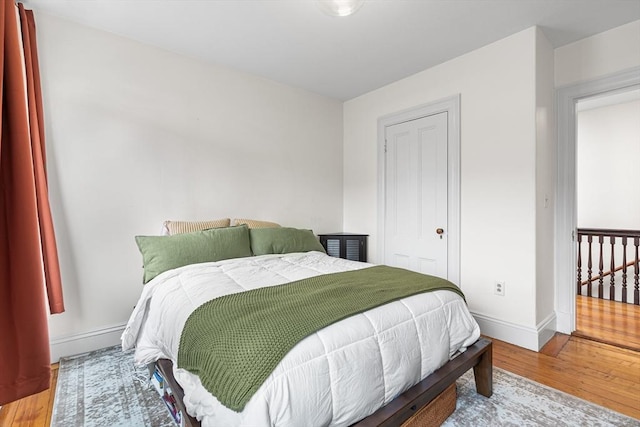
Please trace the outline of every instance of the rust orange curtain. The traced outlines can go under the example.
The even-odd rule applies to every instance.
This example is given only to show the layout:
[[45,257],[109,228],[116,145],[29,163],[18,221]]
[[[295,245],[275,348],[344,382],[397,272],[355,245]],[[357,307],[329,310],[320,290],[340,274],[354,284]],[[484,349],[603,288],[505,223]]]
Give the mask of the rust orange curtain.
[[0,161],[0,405],[43,390],[50,386],[50,360],[48,326],[48,312],[57,313],[64,311],[63,298],[56,244],[49,204],[45,162],[43,114],[33,13],[9,0],[2,0],[0,15],[0,34],[1,110]]

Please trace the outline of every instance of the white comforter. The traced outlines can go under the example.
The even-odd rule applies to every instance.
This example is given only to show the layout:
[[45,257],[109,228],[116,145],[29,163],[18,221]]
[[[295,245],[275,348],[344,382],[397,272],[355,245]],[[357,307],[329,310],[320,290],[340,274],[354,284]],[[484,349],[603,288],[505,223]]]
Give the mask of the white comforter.
[[122,336],[124,350],[135,347],[136,364],[148,364],[160,358],[170,358],[174,364],[174,375],[184,389],[186,409],[206,426],[347,426],[369,415],[441,366],[458,351],[462,351],[478,339],[480,331],[461,297],[451,291],[437,291],[412,296],[351,317],[331,325],[304,339],[289,352],[246,406],[243,412],[237,413],[225,407],[203,388],[198,377],[177,367],[178,346],[182,329],[190,313],[204,302],[223,295],[280,284],[321,274],[365,268],[371,265],[327,256],[318,252],[270,255],[191,265],[163,273],[146,285]]

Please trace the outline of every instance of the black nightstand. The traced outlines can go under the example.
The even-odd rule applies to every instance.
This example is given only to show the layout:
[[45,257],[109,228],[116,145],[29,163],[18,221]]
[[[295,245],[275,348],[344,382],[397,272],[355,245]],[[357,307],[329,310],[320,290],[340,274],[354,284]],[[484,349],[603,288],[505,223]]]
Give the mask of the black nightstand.
[[366,262],[367,258],[367,239],[368,235],[364,234],[349,233],[339,232],[340,233],[318,234],[319,238],[328,255],[341,258],[357,261]]

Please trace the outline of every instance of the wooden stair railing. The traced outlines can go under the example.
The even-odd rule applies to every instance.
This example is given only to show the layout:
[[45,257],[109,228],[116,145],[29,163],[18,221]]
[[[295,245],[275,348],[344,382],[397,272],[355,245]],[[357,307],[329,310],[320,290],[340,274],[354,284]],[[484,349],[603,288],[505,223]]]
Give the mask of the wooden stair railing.
[[[598,298],[604,299],[604,278],[609,276],[609,300],[615,300],[616,273],[622,270],[622,295],[622,302],[627,303],[627,284],[628,272],[633,266],[633,280],[634,284],[633,293],[634,305],[640,305],[640,264],[639,260],[640,230],[592,229],[577,229],[577,248],[578,252],[577,263],[577,294],[582,296],[582,287],[587,285],[587,296],[592,297],[592,283],[598,281]],[[582,281],[582,247],[583,237],[586,237],[587,249],[587,279]],[[610,248],[610,269],[604,272],[604,244],[608,237]],[[593,249],[594,239],[598,247],[598,273],[593,277]],[[615,256],[616,238],[620,238],[622,257],[621,264],[616,266]],[[629,248],[633,251],[631,262],[627,260],[627,248],[630,241],[633,247]]]
[[[597,280],[602,279],[612,274],[612,270],[608,270],[603,273],[602,276],[599,274],[595,276],[591,279],[591,282],[588,280],[583,280],[581,284],[584,286]],[[619,265],[613,270],[613,274],[621,270],[623,270],[624,266],[623,265]],[[626,268],[634,266],[635,262],[636,261],[631,261],[626,264]]]

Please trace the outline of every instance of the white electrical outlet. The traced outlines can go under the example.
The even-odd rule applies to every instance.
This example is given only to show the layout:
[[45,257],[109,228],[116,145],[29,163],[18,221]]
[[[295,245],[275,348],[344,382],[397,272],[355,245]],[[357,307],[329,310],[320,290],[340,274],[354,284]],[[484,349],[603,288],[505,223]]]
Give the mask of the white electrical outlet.
[[504,296],[505,294],[505,282],[496,282],[495,285],[494,290],[494,294],[501,296]]

